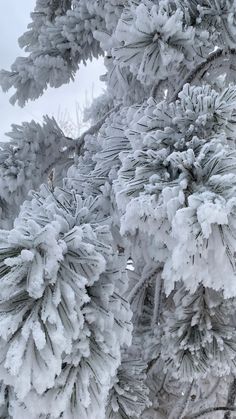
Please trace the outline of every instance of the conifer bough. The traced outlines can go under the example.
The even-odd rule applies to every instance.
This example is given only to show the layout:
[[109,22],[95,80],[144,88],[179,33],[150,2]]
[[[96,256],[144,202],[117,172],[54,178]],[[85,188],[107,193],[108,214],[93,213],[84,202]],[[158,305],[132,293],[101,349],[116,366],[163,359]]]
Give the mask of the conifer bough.
[[107,88],[86,112],[92,126],[77,139],[67,138],[54,119],[45,116],[42,125],[33,121],[11,126],[10,141],[0,145],[0,197],[1,219],[0,242],[0,418],[5,419],[187,419],[202,417],[206,419],[228,419],[234,415],[236,394],[236,55],[236,0],[37,0],[27,31],[19,40],[25,56],[16,58],[10,71],[0,70],[0,83],[3,90],[15,89],[10,102],[24,106],[27,101],[37,99],[49,86],[58,87],[72,80],[81,63],[103,55],[107,73],[101,77]]

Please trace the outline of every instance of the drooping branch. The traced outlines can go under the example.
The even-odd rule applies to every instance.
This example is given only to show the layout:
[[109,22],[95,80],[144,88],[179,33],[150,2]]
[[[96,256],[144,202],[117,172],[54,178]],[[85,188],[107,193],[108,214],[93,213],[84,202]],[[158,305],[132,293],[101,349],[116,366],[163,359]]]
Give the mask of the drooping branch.
[[206,414],[211,413],[218,411],[236,411],[236,407],[232,406],[216,406],[218,407],[213,407],[205,409],[204,409],[200,411],[199,412],[184,416],[183,419],[195,419],[200,417]]
[[219,58],[225,56],[236,55],[236,50],[235,48],[229,49],[222,49],[220,48],[210,53],[206,60],[202,62],[193,69],[186,77],[170,99],[169,102],[173,102],[177,100],[179,94],[183,88],[183,87],[186,83],[190,83],[196,78],[198,74],[202,71],[206,72],[212,63]]

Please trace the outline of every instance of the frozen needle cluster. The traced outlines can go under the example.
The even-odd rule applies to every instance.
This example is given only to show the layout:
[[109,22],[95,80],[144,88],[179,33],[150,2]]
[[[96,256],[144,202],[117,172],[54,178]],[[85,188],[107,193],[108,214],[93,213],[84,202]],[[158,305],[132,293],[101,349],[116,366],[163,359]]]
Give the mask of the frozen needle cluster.
[[81,63],[103,55],[107,73],[101,77],[107,86],[102,96],[96,99],[86,114],[91,123],[90,128],[77,139],[68,138],[53,120],[46,115],[42,124],[34,122],[12,126],[9,142],[0,145],[0,198],[1,220],[0,241],[0,418],[7,419],[158,419],[230,418],[236,396],[236,80],[236,2],[232,0],[37,0],[28,31],[18,40],[25,53],[14,62],[10,71],[0,71],[0,83],[4,91],[15,88],[10,102],[22,105],[37,98],[49,87],[58,87],[72,80]]

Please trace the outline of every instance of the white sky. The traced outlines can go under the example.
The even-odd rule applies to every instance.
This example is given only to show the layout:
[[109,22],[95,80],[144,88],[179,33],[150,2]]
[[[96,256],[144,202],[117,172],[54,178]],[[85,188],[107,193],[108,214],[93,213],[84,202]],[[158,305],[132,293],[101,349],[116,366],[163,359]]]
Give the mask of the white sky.
[[[10,127],[12,123],[20,123],[24,121],[29,121],[33,119],[41,121],[44,114],[52,115],[57,118],[59,113],[67,112],[72,120],[76,121],[75,114],[76,103],[83,107],[86,101],[86,96],[90,100],[93,92],[94,97],[98,96],[104,88],[104,84],[99,80],[99,76],[105,72],[102,59],[100,60],[95,60],[86,67],[82,66],[78,72],[74,83],[67,84],[57,89],[53,89],[49,88],[42,97],[35,101],[31,101],[23,108],[9,104],[9,98],[11,95],[11,91],[6,94],[0,89],[0,141],[4,140],[4,133],[10,131]],[[36,0],[7,0],[4,4],[0,16],[0,67],[9,70],[11,65],[17,56],[22,54],[17,41],[19,36],[24,33],[30,20],[30,12],[33,11]]]

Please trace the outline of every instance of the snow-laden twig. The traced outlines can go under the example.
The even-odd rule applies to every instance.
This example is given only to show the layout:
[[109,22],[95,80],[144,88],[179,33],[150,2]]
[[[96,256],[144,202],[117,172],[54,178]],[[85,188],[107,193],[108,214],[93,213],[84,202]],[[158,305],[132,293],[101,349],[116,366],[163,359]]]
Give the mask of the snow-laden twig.
[[211,413],[218,411],[236,411],[236,407],[232,406],[216,406],[218,407],[213,407],[204,409],[200,411],[199,412],[184,416],[183,419],[195,419],[200,417],[206,414]]
[[97,123],[93,125],[87,130],[78,138],[74,140],[74,139],[67,137],[65,138],[69,141],[71,141],[72,145],[71,145],[64,150],[61,154],[59,158],[55,160],[51,166],[47,168],[47,173],[50,173],[56,165],[62,161],[66,158],[71,154],[73,154],[76,152],[77,156],[79,154],[84,143],[85,137],[88,135],[92,135],[99,131],[99,130],[106,120],[112,113],[118,111],[121,106],[121,104],[119,104],[113,108],[100,119]]
[[87,130],[76,140],[74,140],[78,150],[79,148],[79,151],[81,146],[84,142],[84,138],[85,140],[86,135],[92,135],[98,132],[108,117],[113,113],[119,110],[121,106],[121,104],[119,104],[113,108],[102,117],[97,123],[92,126]]
[[[227,403],[227,405],[233,407],[235,403],[236,395],[236,378],[234,378],[231,384],[230,384],[228,396]],[[231,417],[231,412],[230,410],[226,412],[224,416],[224,419],[230,419]]]
[[236,55],[236,49],[234,48],[227,50],[219,48],[215,51],[209,54],[208,58],[195,67],[186,77],[178,88],[174,94],[170,99],[169,102],[173,102],[177,100],[179,94],[183,88],[184,84],[191,83],[200,72],[204,70],[207,71],[208,67],[209,66],[217,59],[224,56]]
[[155,269],[150,275],[142,275],[140,279],[137,283],[133,288],[129,295],[128,299],[131,305],[133,303],[135,298],[142,287],[151,280],[157,275],[161,272],[161,268],[157,268],[159,269]]
[[178,417],[178,419],[184,419],[184,414],[188,405],[193,385],[193,380],[188,386],[183,397],[179,402],[177,406],[174,407],[168,418],[169,419],[174,419]]
[[154,326],[159,324],[159,320],[161,311],[162,291],[163,287],[163,282],[162,278],[158,278],[157,276],[155,286],[154,302],[154,305],[152,321],[151,326],[154,327]]
[[202,406],[204,402],[208,400],[216,391],[222,379],[218,378],[214,385],[212,387],[209,391],[209,392],[204,393],[204,397],[203,398],[199,398],[198,400],[194,402],[194,410],[201,409]]

